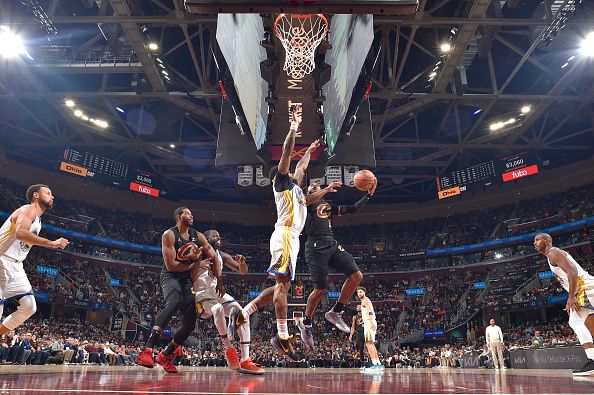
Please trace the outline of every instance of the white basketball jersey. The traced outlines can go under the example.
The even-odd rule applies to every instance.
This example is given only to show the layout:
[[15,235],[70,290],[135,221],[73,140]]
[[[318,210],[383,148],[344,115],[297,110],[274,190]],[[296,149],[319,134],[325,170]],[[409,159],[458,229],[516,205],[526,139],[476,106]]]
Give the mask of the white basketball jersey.
[[[371,310],[368,310],[363,303],[363,301],[368,298],[366,296],[365,298],[361,300],[361,311],[363,320],[365,325],[371,326],[371,323],[375,317],[374,316],[373,305]],[[370,311],[373,314],[369,315]]]
[[296,234],[300,234],[304,227],[307,214],[305,195],[300,187],[293,183],[291,183],[289,189],[281,192],[275,191],[273,183],[273,189],[277,211],[277,221],[275,225],[276,228],[285,227]]
[[[586,297],[594,299],[594,277],[584,270],[574,258],[568,253],[555,247],[550,248],[560,250],[576,268],[578,277],[577,294],[578,302],[583,306],[588,304],[584,297]],[[547,258],[550,269],[556,276],[558,280],[564,289],[569,293],[569,283],[567,274],[559,267],[555,265]]]
[[[193,286],[194,293],[200,297],[208,298],[218,294],[216,293],[217,279],[213,272],[213,268],[211,266],[210,261],[206,260],[198,266],[199,267],[192,272]],[[216,253],[220,260],[221,264],[220,270],[222,270],[222,255],[217,249]]]
[[[22,241],[16,239],[15,226],[11,221],[12,214],[4,223],[0,229],[0,255],[9,257],[17,261],[21,261],[25,260],[32,246]],[[29,230],[37,235],[41,232],[41,222],[40,217],[36,217],[32,223]],[[22,206],[19,210],[23,210]]]

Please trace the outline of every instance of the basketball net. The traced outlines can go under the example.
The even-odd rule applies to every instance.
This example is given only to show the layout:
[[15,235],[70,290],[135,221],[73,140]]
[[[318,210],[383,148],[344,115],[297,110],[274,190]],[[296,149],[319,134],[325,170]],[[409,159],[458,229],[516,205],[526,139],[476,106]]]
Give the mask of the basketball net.
[[285,50],[285,61],[283,69],[291,78],[301,80],[306,75],[312,72],[315,67],[315,51],[322,40],[327,36],[328,30],[328,22],[326,18],[323,14],[281,14],[276,18],[275,25],[275,33],[281,42]]

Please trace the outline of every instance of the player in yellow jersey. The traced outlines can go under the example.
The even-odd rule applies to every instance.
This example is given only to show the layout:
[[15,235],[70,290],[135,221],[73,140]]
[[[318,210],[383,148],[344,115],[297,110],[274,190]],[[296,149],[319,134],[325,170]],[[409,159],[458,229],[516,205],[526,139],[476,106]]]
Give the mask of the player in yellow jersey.
[[550,269],[555,275],[562,286],[569,294],[565,309],[569,316],[569,324],[576,334],[580,343],[584,349],[588,360],[584,367],[573,371],[573,375],[589,375],[594,374],[594,345],[593,341],[594,327],[594,277],[584,270],[574,258],[567,252],[552,245],[552,239],[550,235],[545,233],[535,235],[534,246],[537,252],[547,257]]

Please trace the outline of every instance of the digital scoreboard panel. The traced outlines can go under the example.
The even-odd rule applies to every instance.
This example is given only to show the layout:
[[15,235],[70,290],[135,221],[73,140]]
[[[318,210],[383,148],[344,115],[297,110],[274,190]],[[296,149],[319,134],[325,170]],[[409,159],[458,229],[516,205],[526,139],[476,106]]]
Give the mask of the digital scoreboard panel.
[[66,172],[87,178],[91,178],[96,181],[107,185],[125,188],[140,193],[155,197],[159,196],[160,181],[158,176],[146,171],[134,168],[124,163],[92,153],[71,148],[65,148],[61,159],[60,170]]
[[457,170],[445,176],[437,177],[438,198],[441,199],[452,197],[460,194],[473,184],[484,185],[494,182],[508,182],[539,173],[538,161],[534,152],[528,151],[518,153],[475,165],[462,170]]
[[490,161],[471,166],[462,170],[457,170],[445,176],[438,177],[437,180],[438,191],[445,190],[457,187],[464,187],[479,182],[487,182],[493,179],[497,176],[494,161]]

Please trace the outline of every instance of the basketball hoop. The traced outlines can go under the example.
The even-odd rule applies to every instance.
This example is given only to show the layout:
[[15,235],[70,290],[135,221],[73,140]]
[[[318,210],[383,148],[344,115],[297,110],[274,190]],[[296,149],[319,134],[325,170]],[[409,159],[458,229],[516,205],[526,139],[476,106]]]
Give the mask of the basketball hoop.
[[283,69],[292,79],[303,79],[304,76],[312,72],[315,67],[315,51],[322,40],[327,36],[328,30],[328,22],[326,18],[323,14],[280,14],[275,21],[275,33],[281,42],[285,50],[285,61]]

